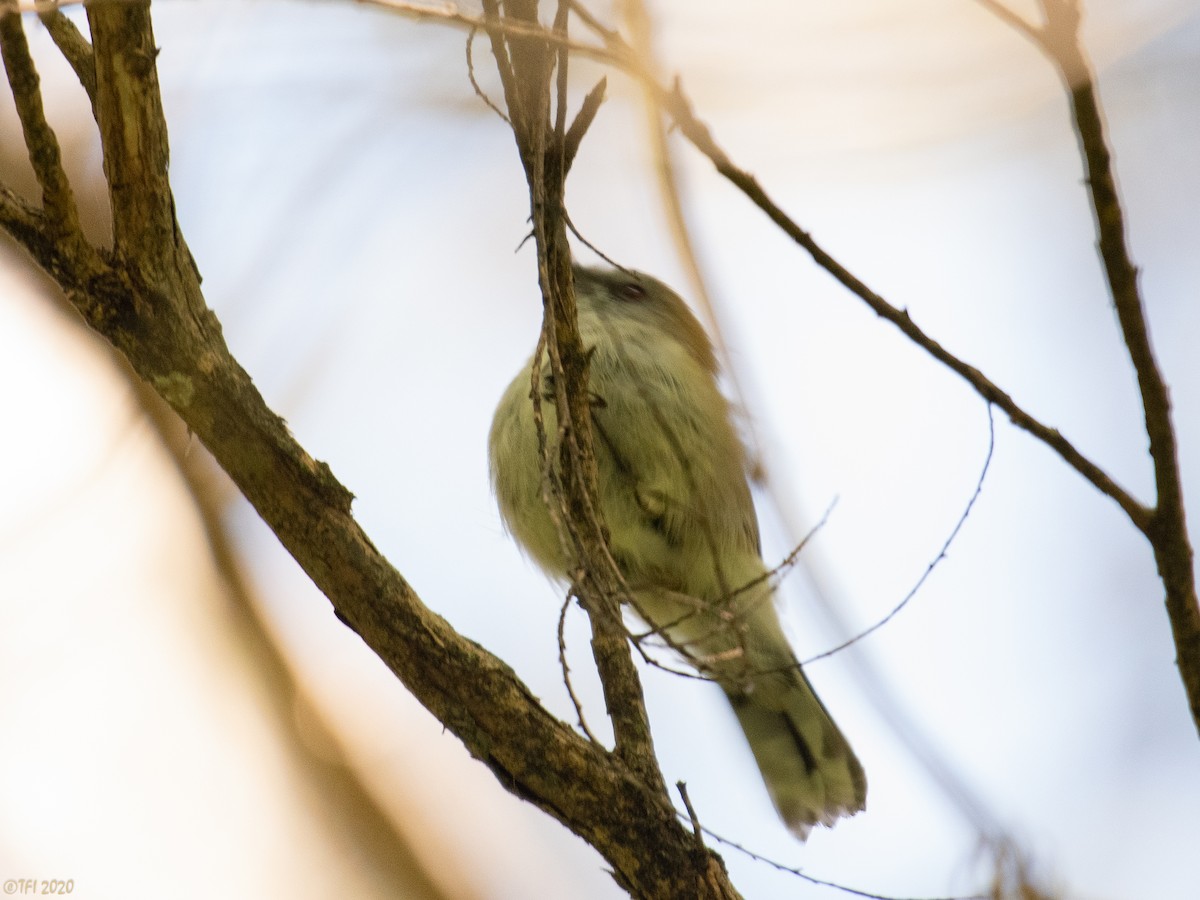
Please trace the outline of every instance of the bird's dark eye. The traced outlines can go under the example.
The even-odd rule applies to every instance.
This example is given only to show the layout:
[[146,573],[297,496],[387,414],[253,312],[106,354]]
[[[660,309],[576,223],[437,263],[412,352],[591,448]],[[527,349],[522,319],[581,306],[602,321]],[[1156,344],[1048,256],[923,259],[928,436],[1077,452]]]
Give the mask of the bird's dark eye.
[[641,284],[634,282],[626,282],[619,285],[616,290],[616,294],[619,299],[630,301],[638,301],[642,299],[646,296],[646,290]]

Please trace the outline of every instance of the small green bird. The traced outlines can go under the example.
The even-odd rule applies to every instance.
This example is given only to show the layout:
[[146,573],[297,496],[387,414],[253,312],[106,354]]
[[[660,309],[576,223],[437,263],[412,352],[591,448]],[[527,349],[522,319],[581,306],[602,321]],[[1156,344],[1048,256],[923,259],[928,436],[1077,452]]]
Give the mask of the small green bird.
[[[746,474],[746,452],[732,424],[730,406],[717,385],[717,362],[709,337],[681,299],[661,282],[638,272],[573,267],[581,336],[590,354],[589,376],[601,512],[609,529],[612,553],[630,589],[635,612],[700,672],[721,686],[742,726],[774,805],[789,828],[803,840],[815,824],[830,825],[865,808],[866,780],[860,763],[807,680],[783,632],[774,605],[774,590],[761,554],[758,525]],[[496,411],[489,439],[491,477],[502,518],[510,532],[548,575],[565,580],[574,565],[542,500],[542,470],[530,396],[532,359],[507,388]],[[546,435],[555,434],[555,407],[542,403]]]

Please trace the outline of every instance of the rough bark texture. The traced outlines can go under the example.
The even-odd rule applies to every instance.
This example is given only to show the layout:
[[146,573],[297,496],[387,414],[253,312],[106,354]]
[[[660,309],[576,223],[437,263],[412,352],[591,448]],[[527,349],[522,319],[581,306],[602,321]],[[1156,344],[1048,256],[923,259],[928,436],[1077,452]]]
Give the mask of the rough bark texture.
[[[101,135],[113,218],[113,246],[109,251],[88,246],[80,231],[52,132],[44,125],[37,79],[14,3],[6,0],[0,11],[5,63],[45,197],[40,210],[0,188],[0,223],[54,279],[87,322],[125,356],[139,376],[170,404],[220,464],[345,621],[377,653],[412,693],[490,769],[506,789],[540,807],[596,847],[612,866],[615,879],[635,897],[737,897],[717,856],[704,849],[678,819],[653,760],[641,697],[614,605],[598,638],[607,666],[624,672],[609,702],[621,711],[616,732],[623,737],[614,753],[587,740],[549,714],[504,662],[456,632],[423,604],[352,519],[350,492],[297,444],[226,347],[218,321],[204,303],[197,270],[177,224],[168,179],[167,134],[160,101],[148,1],[89,4],[88,18],[94,46],[94,106]],[[553,268],[560,299],[570,271],[560,234],[539,254],[545,275]],[[71,43],[73,66],[88,68],[86,44],[58,21],[56,39]],[[584,358],[578,346],[566,354],[576,368]],[[560,214],[561,192],[552,206]]]

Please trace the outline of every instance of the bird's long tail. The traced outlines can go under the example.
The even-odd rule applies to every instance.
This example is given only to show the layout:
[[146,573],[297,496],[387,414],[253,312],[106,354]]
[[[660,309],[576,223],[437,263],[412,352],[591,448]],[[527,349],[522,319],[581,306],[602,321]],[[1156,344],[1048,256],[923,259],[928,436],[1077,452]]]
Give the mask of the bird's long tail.
[[[638,592],[643,617],[659,624],[690,661],[722,687],[748,740],[773,803],[789,829],[803,840],[815,824],[828,826],[865,808],[866,780],[861,764],[805,677],[785,637],[773,604],[773,592],[765,578],[757,579],[731,603],[710,607],[682,594],[654,589]],[[751,568],[762,572],[762,563],[755,559]]]
[[854,815],[865,807],[866,782],[864,772],[852,749],[812,689],[789,650],[790,663],[781,671],[747,676],[743,681],[721,684],[748,741],[774,805],[790,830],[803,840],[815,824],[831,826],[841,817]]

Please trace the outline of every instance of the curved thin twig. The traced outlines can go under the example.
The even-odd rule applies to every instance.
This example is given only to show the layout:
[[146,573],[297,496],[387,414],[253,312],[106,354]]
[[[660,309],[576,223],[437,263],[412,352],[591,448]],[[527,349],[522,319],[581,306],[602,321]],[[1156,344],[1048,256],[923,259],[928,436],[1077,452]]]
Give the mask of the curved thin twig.
[[995,445],[995,430],[991,404],[987,406],[989,434],[988,445],[985,460],[973,492],[956,523],[935,557],[928,565],[915,584],[896,606],[885,616],[866,629],[834,647],[803,661],[801,665],[806,666],[816,661],[827,658],[855,644],[880,629],[894,618],[915,596],[941,561],[946,558],[949,549],[965,523],[980,495],[992,461]]
[[[750,849],[737,842],[722,836],[706,826],[700,826],[703,832],[716,841],[758,862],[766,864],[779,871],[796,876],[812,884],[833,889],[856,897],[867,898],[867,900],[991,900],[992,895],[979,894],[967,896],[935,898],[899,898],[854,888],[838,883],[814,877],[797,867],[787,865]],[[692,821],[685,814],[677,811],[680,818]]]
[[565,623],[568,610],[573,597],[568,593],[563,602],[560,611],[557,628],[557,634],[560,668],[568,695],[575,709],[580,729],[594,744],[601,745],[601,743],[588,726],[581,703],[575,693],[566,656]]

